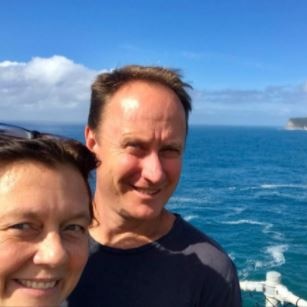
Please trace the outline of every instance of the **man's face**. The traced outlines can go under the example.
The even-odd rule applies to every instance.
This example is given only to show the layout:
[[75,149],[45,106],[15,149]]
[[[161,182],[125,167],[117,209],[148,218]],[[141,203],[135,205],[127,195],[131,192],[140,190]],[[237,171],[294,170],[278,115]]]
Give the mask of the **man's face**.
[[186,133],[185,113],[181,102],[173,91],[162,85],[140,81],[133,81],[121,87],[110,99],[105,107],[101,123],[96,132],[86,129],[86,141],[88,146],[97,156],[101,163],[97,171],[96,200],[99,207],[109,209],[116,214],[126,218],[141,219],[150,219],[158,216],[174,191],[180,176]]

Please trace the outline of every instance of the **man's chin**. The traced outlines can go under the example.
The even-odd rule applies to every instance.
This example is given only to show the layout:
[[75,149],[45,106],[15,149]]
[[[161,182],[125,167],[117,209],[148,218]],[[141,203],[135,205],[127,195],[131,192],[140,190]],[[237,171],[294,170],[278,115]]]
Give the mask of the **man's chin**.
[[125,216],[127,219],[144,220],[142,221],[146,220],[148,221],[156,219],[160,217],[161,216],[164,209],[157,210],[157,208],[153,208],[149,206],[143,206],[136,209],[138,210],[134,210],[124,211],[122,212],[122,216]]

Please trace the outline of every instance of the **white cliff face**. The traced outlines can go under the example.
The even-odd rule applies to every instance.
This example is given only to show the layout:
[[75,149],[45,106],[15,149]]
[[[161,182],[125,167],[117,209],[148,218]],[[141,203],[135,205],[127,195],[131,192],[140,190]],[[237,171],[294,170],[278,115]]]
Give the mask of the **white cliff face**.
[[288,130],[307,130],[307,117],[304,117],[300,118],[291,118],[289,119],[287,124],[285,128]]

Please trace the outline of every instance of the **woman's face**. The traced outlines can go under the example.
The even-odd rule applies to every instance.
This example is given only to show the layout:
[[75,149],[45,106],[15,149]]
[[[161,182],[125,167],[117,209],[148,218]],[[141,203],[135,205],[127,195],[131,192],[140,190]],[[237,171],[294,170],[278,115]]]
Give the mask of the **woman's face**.
[[88,255],[88,241],[87,228],[90,222],[89,205],[89,196],[83,179],[79,173],[70,166],[62,165],[54,169],[50,168],[38,163],[26,162],[19,162],[0,168],[0,306],[53,306],[58,306],[65,299],[75,286],[86,263]]

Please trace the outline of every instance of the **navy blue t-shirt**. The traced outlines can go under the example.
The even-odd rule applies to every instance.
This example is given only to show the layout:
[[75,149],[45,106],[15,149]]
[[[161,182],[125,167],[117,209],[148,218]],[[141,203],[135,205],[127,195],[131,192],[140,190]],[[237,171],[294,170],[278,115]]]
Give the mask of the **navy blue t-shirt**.
[[92,240],[90,257],[84,272],[78,285],[68,300],[70,307],[82,307],[86,306],[95,307],[177,307],[241,307],[241,294],[235,266],[228,256],[217,243],[185,221],[177,214],[176,220],[170,232],[155,242],[134,249],[120,249],[104,246]]

